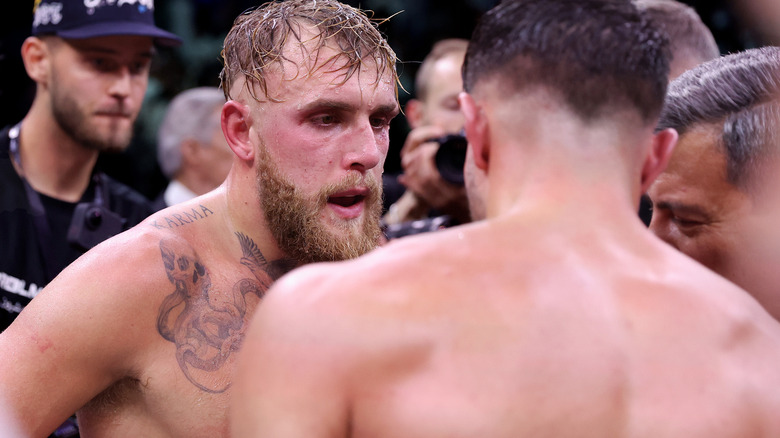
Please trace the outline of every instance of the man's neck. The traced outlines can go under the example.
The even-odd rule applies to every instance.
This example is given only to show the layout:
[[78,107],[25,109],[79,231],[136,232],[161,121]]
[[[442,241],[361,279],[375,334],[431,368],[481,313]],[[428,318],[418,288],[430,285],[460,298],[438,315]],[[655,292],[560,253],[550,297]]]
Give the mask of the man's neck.
[[276,260],[288,257],[278,246],[269,228],[257,193],[255,172],[250,168],[246,167],[235,171],[231,171],[223,185],[203,196],[205,197],[222,194],[226,203],[226,210],[228,214],[226,228],[233,233],[243,233],[254,241],[267,260]]
[[605,213],[612,215],[624,210],[634,217],[639,204],[639,176],[633,181],[632,172],[619,156],[583,146],[581,157],[569,150],[558,154],[535,154],[502,158],[499,152],[492,159],[493,163],[523,163],[512,166],[498,164],[488,173],[490,192],[487,205],[489,217],[494,217],[513,212],[538,209],[555,210],[563,214],[600,217]]
[[89,183],[99,152],[88,149],[77,143],[62,130],[50,114],[42,114],[41,109],[34,106],[22,122],[19,140],[19,149],[22,166],[21,172],[32,187],[38,192],[63,201],[76,202],[81,198]]

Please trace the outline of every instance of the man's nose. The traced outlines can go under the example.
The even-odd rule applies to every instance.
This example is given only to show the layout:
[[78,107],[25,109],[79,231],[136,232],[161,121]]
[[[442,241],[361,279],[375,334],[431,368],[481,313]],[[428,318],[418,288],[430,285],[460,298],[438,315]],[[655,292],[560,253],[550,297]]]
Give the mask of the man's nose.
[[115,71],[109,90],[110,95],[122,99],[126,98],[131,94],[133,77],[132,73],[128,67],[121,67]]
[[373,168],[381,164],[385,157],[387,148],[384,142],[386,141],[379,137],[369,122],[360,125],[356,132],[351,139],[349,149],[345,154],[343,164],[345,168],[358,170],[362,172]]

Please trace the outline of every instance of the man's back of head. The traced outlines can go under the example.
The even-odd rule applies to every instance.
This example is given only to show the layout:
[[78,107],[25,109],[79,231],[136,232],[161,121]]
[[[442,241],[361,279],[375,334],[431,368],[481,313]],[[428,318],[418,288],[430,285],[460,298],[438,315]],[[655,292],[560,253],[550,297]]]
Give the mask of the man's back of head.
[[555,94],[573,111],[586,121],[630,108],[649,123],[653,123],[661,107],[669,68],[667,39],[628,2],[618,1],[582,2],[575,0],[548,1],[542,0],[507,1],[487,13],[485,17],[492,24],[479,27],[473,35],[464,66],[464,89],[472,93],[482,81],[496,79],[504,93],[508,96],[538,87]]
[[[465,94],[460,101],[467,120],[466,127],[475,160],[473,168],[494,166],[488,177],[509,189],[520,182],[514,178],[537,181],[526,176],[531,172],[550,172],[557,174],[555,189],[567,181],[571,188],[563,191],[572,200],[593,197],[574,191],[594,186],[570,179],[587,174],[601,178],[612,175],[621,178],[606,185],[613,191],[617,189],[625,191],[614,204],[624,206],[627,195],[634,210],[639,203],[639,195],[662,168],[674,141],[672,132],[652,135],[667,87],[670,55],[666,35],[630,2],[610,0],[581,2],[573,0],[546,1],[528,0],[504,2],[486,14],[472,36],[463,69]],[[501,148],[507,154],[533,150],[548,161],[545,165],[529,165],[531,156],[508,156],[482,164],[480,157],[492,157]],[[480,134],[482,113],[489,114],[488,122],[504,133],[491,140],[492,134]],[[486,198],[488,193],[468,193],[471,198]],[[493,111],[483,112],[484,105],[496,107]],[[481,203],[490,211],[491,201]],[[471,178],[480,172],[467,172]],[[478,130],[469,133],[469,125]],[[490,150],[482,150],[483,142]],[[605,199],[603,191],[597,199]],[[566,171],[560,166],[569,163]],[[500,163],[515,163],[511,167]]]

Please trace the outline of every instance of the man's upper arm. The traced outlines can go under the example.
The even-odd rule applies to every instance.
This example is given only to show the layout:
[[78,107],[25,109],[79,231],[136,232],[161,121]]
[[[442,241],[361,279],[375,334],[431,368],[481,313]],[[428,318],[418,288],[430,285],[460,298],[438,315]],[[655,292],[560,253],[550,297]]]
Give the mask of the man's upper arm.
[[348,435],[349,409],[347,381],[349,359],[338,333],[333,332],[328,316],[321,318],[316,315],[315,307],[298,299],[302,294],[288,294],[293,291],[304,292],[314,283],[309,281],[304,284],[289,280],[297,276],[293,272],[272,287],[257,310],[243,343],[232,387],[231,408],[231,431],[234,437],[278,436],[289,438],[343,437]]
[[[16,419],[25,433],[31,436],[44,436],[51,432],[69,416],[121,376],[133,360],[134,345],[138,342],[137,322],[130,317],[137,314],[129,290],[128,281],[134,277],[126,258],[124,266],[118,266],[117,246],[98,247],[67,268],[38,295],[0,336],[0,389],[10,416]],[[133,269],[143,269],[135,264]]]

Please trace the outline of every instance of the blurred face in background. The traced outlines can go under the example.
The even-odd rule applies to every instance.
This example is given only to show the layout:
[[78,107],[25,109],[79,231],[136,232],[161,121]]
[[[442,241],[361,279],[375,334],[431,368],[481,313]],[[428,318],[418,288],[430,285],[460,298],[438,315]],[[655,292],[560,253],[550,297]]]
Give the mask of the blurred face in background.
[[463,127],[464,121],[458,101],[458,96],[462,89],[461,69],[465,53],[459,52],[453,52],[436,61],[429,72],[428,85],[427,91],[424,95],[410,101],[411,107],[407,106],[407,118],[412,129],[421,126],[432,125],[440,127],[450,134],[460,132]]

